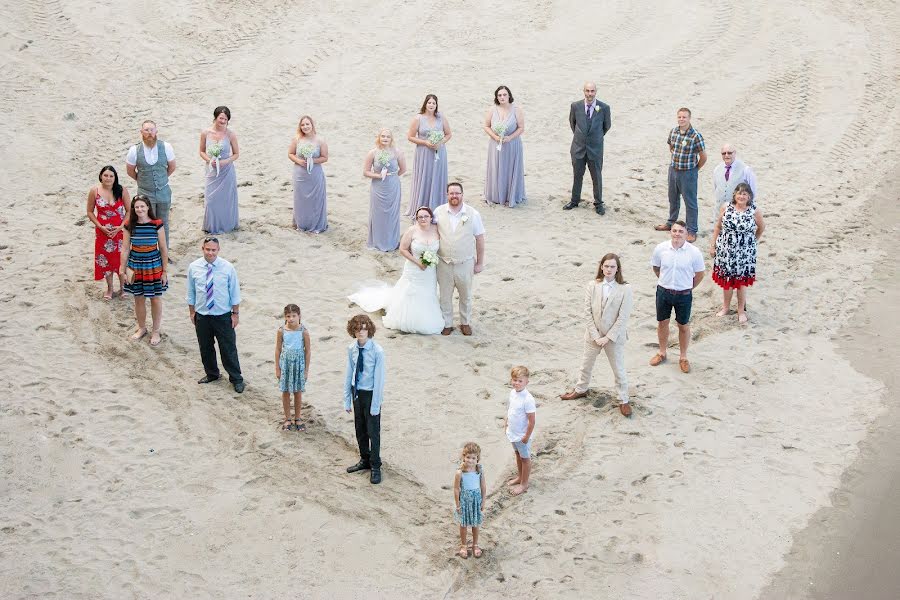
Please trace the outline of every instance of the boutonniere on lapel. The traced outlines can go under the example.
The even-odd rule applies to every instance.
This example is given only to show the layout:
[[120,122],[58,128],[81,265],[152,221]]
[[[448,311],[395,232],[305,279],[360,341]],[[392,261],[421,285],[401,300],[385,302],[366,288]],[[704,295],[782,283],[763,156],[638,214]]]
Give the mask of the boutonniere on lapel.
[[600,103],[595,101],[595,104],[594,103],[593,107],[594,112],[599,112],[600,110]]

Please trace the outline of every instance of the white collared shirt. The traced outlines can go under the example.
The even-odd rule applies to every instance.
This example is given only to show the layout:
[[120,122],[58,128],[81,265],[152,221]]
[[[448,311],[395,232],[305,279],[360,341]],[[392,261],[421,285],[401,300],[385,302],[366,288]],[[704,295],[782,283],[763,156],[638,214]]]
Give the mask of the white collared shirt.
[[[150,165],[154,165],[158,160],[158,151],[159,143],[155,144],[152,148],[147,146],[141,142],[143,149],[145,161]],[[132,145],[129,148],[126,158],[126,164],[133,166],[137,164],[137,145]],[[175,155],[172,146],[167,142],[163,142],[168,162],[175,160]]]
[[653,252],[650,263],[652,267],[660,268],[658,283],[661,287],[671,290],[680,291],[692,289],[694,274],[705,270],[705,263],[701,252],[689,242],[685,242],[682,247],[677,249],[673,247],[671,239],[657,245]]
[[616,280],[608,281],[604,279],[601,286],[602,293],[601,297],[601,301],[605,302],[612,293],[614,289],[615,281]]
[[471,222],[474,236],[484,235],[485,231],[482,219],[478,211],[464,203],[462,203],[459,211],[454,213],[453,209],[448,205],[447,213],[450,219],[450,224],[451,230],[455,232],[462,220],[463,215],[467,215]]

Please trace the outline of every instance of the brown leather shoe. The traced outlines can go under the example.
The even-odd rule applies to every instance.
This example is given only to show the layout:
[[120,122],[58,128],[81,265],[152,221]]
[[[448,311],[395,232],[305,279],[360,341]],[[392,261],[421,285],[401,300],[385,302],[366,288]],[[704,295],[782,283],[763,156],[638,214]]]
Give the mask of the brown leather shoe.
[[441,331],[441,335],[445,336],[449,336],[452,332],[454,328],[452,327],[446,327]]
[[657,366],[666,360],[666,356],[658,353],[651,358],[650,363],[649,361],[650,366]]
[[653,228],[657,231],[669,231],[671,228],[671,226],[667,224],[659,224]]
[[629,403],[620,403],[619,407],[621,414],[625,417],[630,417],[632,414],[632,410]]
[[688,360],[689,359],[681,359],[679,360],[679,364],[680,370],[684,373],[689,373],[690,371],[690,364]]
[[691,243],[695,242],[697,238],[697,235],[692,233],[688,233],[686,237],[686,240]]
[[471,336],[472,334],[472,330],[470,326],[466,324],[461,324],[460,327],[461,333],[465,336]]
[[573,390],[573,391],[565,393],[559,396],[561,400],[572,400],[586,397],[588,392],[580,392]]

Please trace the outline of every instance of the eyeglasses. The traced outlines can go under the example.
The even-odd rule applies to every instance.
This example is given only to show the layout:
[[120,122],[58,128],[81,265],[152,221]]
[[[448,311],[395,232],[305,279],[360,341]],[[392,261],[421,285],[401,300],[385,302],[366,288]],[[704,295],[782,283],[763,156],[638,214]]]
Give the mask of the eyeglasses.
[[448,192],[448,196],[461,196],[462,194],[462,192]]
[[417,215],[416,218],[418,220],[427,220],[432,218],[429,215],[425,214],[421,215]]
[[720,153],[722,154],[720,155],[724,156],[728,155],[732,155],[736,152],[732,151],[724,151]]

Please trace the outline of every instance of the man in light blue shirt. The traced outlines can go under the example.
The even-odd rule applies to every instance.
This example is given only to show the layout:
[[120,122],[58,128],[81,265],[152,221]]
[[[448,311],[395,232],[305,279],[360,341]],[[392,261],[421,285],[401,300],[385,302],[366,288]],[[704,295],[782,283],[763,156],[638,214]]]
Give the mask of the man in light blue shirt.
[[216,237],[206,237],[203,242],[202,248],[204,256],[190,264],[187,274],[187,301],[191,321],[195,327],[203,365],[206,375],[197,382],[203,384],[218,380],[220,376],[214,342],[218,343],[222,363],[236,392],[241,394],[245,388],[237,354],[235,329],[238,325],[241,298],[237,274],[231,263],[218,256],[219,243]]
[[348,346],[348,358],[344,389],[344,410],[354,413],[355,431],[360,453],[360,462],[347,468],[348,473],[371,469],[370,481],[373,485],[382,481],[380,451],[380,413],[383,396],[385,373],[384,350],[373,339],[375,332],[375,325],[366,314],[355,315],[347,323],[347,333],[356,340]]

